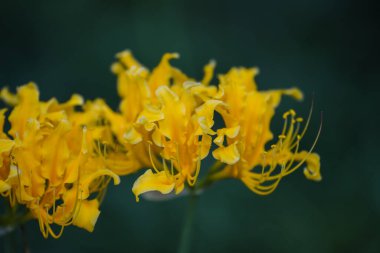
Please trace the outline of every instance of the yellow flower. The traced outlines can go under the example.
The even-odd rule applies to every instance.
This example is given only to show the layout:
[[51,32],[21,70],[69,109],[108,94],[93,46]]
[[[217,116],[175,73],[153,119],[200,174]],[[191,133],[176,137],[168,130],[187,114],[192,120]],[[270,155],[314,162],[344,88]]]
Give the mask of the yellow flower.
[[227,105],[218,110],[224,119],[225,127],[217,131],[217,137],[213,142],[219,146],[213,153],[214,158],[228,165],[210,177],[214,180],[229,177],[239,178],[249,189],[258,194],[263,195],[269,194],[274,191],[282,178],[306,163],[305,176],[309,179],[316,181],[321,181],[319,156],[312,152],[313,146],[310,151],[299,151],[300,142],[306,131],[310,118],[307,120],[306,127],[301,131],[302,118],[297,118],[293,109],[284,114],[285,123],[277,142],[269,150],[265,147],[273,137],[270,127],[271,120],[275,113],[275,108],[279,105],[282,94],[289,95],[299,100],[302,99],[302,93],[296,88],[284,90],[258,91],[254,79],[258,69],[233,68],[225,75],[220,76],[220,88],[225,92],[221,100]]
[[[202,117],[197,112],[196,107],[188,101],[188,93],[184,92],[181,97],[176,94],[168,86],[159,86],[156,91],[156,95],[161,104],[160,111],[163,115],[163,118],[157,121],[153,121],[154,125],[151,144],[160,149],[160,154],[162,161],[161,168],[157,168],[152,158],[152,164],[156,173],[145,173],[136,181],[133,187],[133,191],[138,199],[138,195],[148,191],[156,190],[164,193],[168,193],[168,189],[174,189],[177,194],[183,190],[186,181],[190,186],[194,185],[199,174],[201,160],[207,156],[211,145],[211,138],[206,132],[201,129],[200,118]],[[209,115],[213,116],[213,110]],[[167,164],[167,160],[170,165],[170,169]]]
[[[1,91],[2,98],[7,102],[12,101],[14,107],[8,118],[10,123],[9,137],[2,132],[0,139],[1,166],[0,171],[0,191],[4,196],[8,196],[12,205],[19,204],[25,205],[34,218],[38,219],[41,232],[44,237],[52,236],[56,238],[62,234],[64,227],[72,224],[83,228],[92,231],[100,212],[98,208],[108,182],[113,178],[115,184],[119,184],[119,177],[108,168],[106,155],[99,147],[100,141],[97,128],[89,129],[80,120],[74,107],[83,105],[83,99],[78,95],[73,95],[71,99],[64,103],[60,103],[54,98],[46,102],[39,101],[39,92],[35,84],[30,83],[17,89],[17,94]],[[57,232],[53,231],[52,224],[60,225],[61,229]],[[1,113],[1,126],[4,122],[4,109]]]
[[118,78],[118,92],[122,99],[120,106],[120,114],[114,113],[108,113],[106,117],[119,141],[124,147],[129,158],[138,162],[135,169],[151,167],[153,171],[148,169],[135,183],[133,188],[137,201],[139,195],[145,192],[155,190],[167,193],[173,190],[178,194],[182,191],[186,183],[191,186],[195,184],[200,168],[200,161],[206,157],[211,146],[211,139],[214,109],[222,103],[218,101],[211,101],[210,98],[216,96],[218,91],[215,86],[208,86],[213,74],[215,63],[211,62],[205,68],[205,75],[201,83],[197,83],[194,79],[189,78],[179,70],[171,66],[169,60],[180,57],[175,53],[165,54],[157,67],[151,72],[135,60],[129,50],[117,54],[118,62],[112,65],[112,69]]
[[[274,190],[282,178],[306,163],[304,174],[309,179],[317,181],[321,179],[319,171],[319,158],[317,154],[299,150],[300,141],[305,133],[309,120],[302,134],[300,127],[302,119],[296,117],[293,109],[285,115],[286,123],[277,143],[267,150],[266,145],[273,137],[270,129],[270,122],[275,113],[275,108],[279,105],[282,95],[289,95],[299,100],[303,98],[301,91],[295,88],[283,90],[258,91],[254,78],[258,73],[258,68],[232,68],[227,74],[219,76],[219,86],[210,85],[216,63],[212,61],[204,68],[205,75],[201,82],[197,82],[169,64],[169,59],[178,58],[178,54],[165,54],[159,64],[151,73],[133,58],[128,50],[117,55],[119,61],[111,67],[118,77],[118,90],[122,100],[120,107],[121,115],[112,112],[108,117],[114,131],[121,143],[125,141],[124,145],[130,158],[139,161],[136,170],[145,167],[152,168],[139,177],[132,189],[138,201],[139,195],[151,191],[158,191],[164,194],[172,192],[180,193],[187,184],[190,188],[195,184],[201,168],[201,161],[209,154],[212,138],[217,147],[212,153],[217,162],[206,178],[212,181],[232,177],[239,178],[253,191],[260,194],[268,194]],[[216,111],[223,117],[225,127],[216,128],[214,124],[214,115]]]

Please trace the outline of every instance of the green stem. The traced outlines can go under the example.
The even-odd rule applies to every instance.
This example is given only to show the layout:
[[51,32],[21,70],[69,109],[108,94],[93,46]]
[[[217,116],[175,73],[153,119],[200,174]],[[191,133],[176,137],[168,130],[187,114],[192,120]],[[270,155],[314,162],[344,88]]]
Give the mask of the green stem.
[[7,253],[15,253],[15,249],[14,236],[14,230],[3,236],[4,242],[4,252]]
[[29,244],[26,228],[25,224],[21,224],[20,227],[22,237],[23,245],[23,252],[26,253],[30,253],[31,251],[29,245]]
[[192,235],[192,231],[194,216],[195,211],[198,199],[198,197],[195,192],[191,191],[189,198],[188,206],[186,212],[185,219],[182,232],[181,235],[180,242],[178,250],[178,253],[189,253],[190,251],[191,241]]

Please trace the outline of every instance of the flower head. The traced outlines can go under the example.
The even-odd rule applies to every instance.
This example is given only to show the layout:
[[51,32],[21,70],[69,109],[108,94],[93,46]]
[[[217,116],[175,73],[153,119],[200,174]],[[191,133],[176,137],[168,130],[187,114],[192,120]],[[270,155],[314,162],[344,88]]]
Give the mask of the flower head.
[[165,193],[175,190],[176,193],[180,193],[186,184],[193,186],[199,174],[201,160],[208,155],[211,145],[211,138],[214,112],[216,107],[220,105],[221,101],[209,99],[217,94],[216,87],[208,85],[212,77],[215,64],[212,62],[205,67],[205,75],[201,83],[196,81],[170,65],[169,61],[179,57],[176,53],[165,54],[157,67],[151,72],[135,60],[129,51],[125,51],[117,55],[118,61],[111,68],[118,78],[118,92],[122,99],[120,106],[120,112],[114,119],[110,114],[108,118],[119,141],[123,143],[129,157],[137,161],[136,170],[145,167],[150,167],[154,170],[149,170],[135,182],[133,189],[137,199],[139,195],[145,192],[155,190]]
[[[215,67],[215,62],[206,65],[204,78],[198,82],[170,65],[169,60],[178,58],[178,54],[165,54],[157,67],[151,72],[135,60],[128,50],[117,55],[119,61],[111,67],[118,77],[118,91],[123,100],[120,104],[121,115],[117,116],[117,120],[110,120],[112,125],[117,125],[119,129],[114,129],[120,141],[124,141],[128,154],[140,163],[136,165],[136,170],[145,167],[151,168],[138,178],[133,187],[137,200],[140,194],[150,191],[158,191],[164,194],[172,192],[180,193],[186,185],[191,187],[195,184],[201,168],[201,161],[210,153],[212,141],[217,147],[211,152],[216,161],[216,166],[208,173],[207,180],[214,181],[226,178],[238,178],[252,191],[264,195],[273,192],[282,178],[306,163],[305,176],[309,179],[317,181],[321,179],[319,171],[319,156],[311,151],[301,151],[300,142],[306,131],[310,118],[306,121],[306,127],[301,131],[302,118],[297,117],[292,109],[284,115],[285,122],[283,131],[278,136],[278,141],[268,149],[267,145],[274,138],[270,128],[272,119],[283,95],[287,95],[301,101],[303,94],[296,88],[281,90],[259,91],[254,79],[258,72],[258,68],[232,68],[227,74],[219,75],[219,85],[210,85]],[[215,112],[220,114],[224,121],[224,126],[215,126],[214,121]]]
[[[9,197],[11,205],[19,204],[25,205],[34,218],[38,219],[40,228],[44,237],[52,236],[59,237],[65,227],[71,224],[81,227],[89,231],[93,230],[97,219],[100,213],[99,205],[105,189],[111,177],[115,184],[119,184],[119,178],[107,165],[105,154],[97,146],[100,140],[96,128],[78,121],[78,113],[75,109],[76,106],[82,106],[84,100],[78,95],[73,95],[70,100],[64,103],[60,103],[54,98],[46,102],[39,101],[39,92],[35,84],[30,83],[18,88],[17,93],[13,94],[3,89],[0,96],[7,102],[11,101],[14,107],[8,118],[10,125],[9,136],[2,131],[0,139],[1,166],[0,190],[3,196]],[[57,232],[53,231],[52,224],[60,225],[61,229]],[[1,126],[4,122],[4,110],[1,110]]]
[[300,151],[300,142],[306,132],[310,117],[307,121],[305,129],[301,130],[303,119],[296,116],[295,110],[290,110],[283,115],[285,122],[282,132],[278,136],[278,140],[267,149],[268,143],[274,138],[270,129],[271,121],[280,102],[282,95],[287,95],[301,101],[303,95],[297,88],[282,90],[258,91],[254,79],[258,69],[233,68],[225,75],[220,76],[220,88],[224,90],[224,94],[221,100],[227,105],[219,110],[226,127],[218,130],[217,137],[213,142],[219,146],[213,153],[214,158],[226,164],[222,170],[212,176],[214,179],[228,177],[239,178],[249,189],[258,194],[265,195],[274,191],[282,178],[306,163],[305,176],[309,179],[316,181],[321,179],[320,172],[319,155],[311,153],[313,148],[309,151]]

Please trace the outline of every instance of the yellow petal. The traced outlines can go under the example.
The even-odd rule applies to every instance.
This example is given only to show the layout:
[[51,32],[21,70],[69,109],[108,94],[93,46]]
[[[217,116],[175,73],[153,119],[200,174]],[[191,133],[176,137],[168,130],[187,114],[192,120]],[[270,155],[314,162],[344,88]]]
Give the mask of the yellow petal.
[[304,172],[305,177],[310,180],[317,181],[321,181],[322,179],[322,177],[320,173],[320,158],[318,154],[314,153],[311,154],[307,156],[306,163],[307,165],[303,172]]
[[217,137],[215,138],[213,142],[220,147],[222,147],[224,142],[224,131],[221,131],[225,129],[219,129],[217,133]]
[[124,50],[116,55],[116,56],[119,60],[122,63],[129,68],[136,67],[142,67],[142,66],[133,56],[130,50]]
[[163,85],[165,86],[169,84],[169,81],[172,76],[173,72],[173,68],[171,66],[169,62],[172,58],[173,59],[179,58],[179,54],[175,53],[167,53],[165,54],[164,54],[159,64],[153,71],[150,77],[149,82],[149,86],[153,92],[160,86]]
[[66,168],[66,164],[70,156],[70,150],[67,144],[66,140],[66,136],[71,127],[70,123],[66,120],[62,120],[59,124],[55,130],[45,139],[42,145],[42,159],[41,172],[43,177],[49,180],[49,183],[53,186],[58,186],[62,181]]
[[80,206],[80,203],[77,197],[78,197],[78,189],[77,185],[75,185],[70,189],[65,191],[62,195],[63,205],[59,205],[54,215],[54,221],[58,224],[63,224],[67,223],[67,221],[74,217],[75,219],[76,210],[80,211],[79,210]]
[[179,98],[177,94],[168,87],[166,86],[160,86],[156,89],[155,93],[157,97],[160,101],[163,104],[169,106],[173,104],[179,100]]
[[240,130],[240,126],[239,125],[234,127],[229,128],[225,128],[219,129],[217,131],[217,136],[214,140],[214,143],[221,147],[222,145],[223,147],[224,137],[224,136],[228,136],[227,137],[232,139],[236,137],[238,134]]
[[239,125],[234,127],[228,128],[226,128],[225,131],[225,135],[230,138],[235,138],[238,134],[240,130],[240,126]]
[[163,147],[163,144],[162,139],[163,135],[160,132],[158,128],[157,128],[153,131],[152,138],[152,139],[155,145],[160,146],[158,147]]
[[5,115],[5,111],[6,113],[7,109],[1,109],[0,112],[0,132],[1,130],[0,134],[5,136],[4,132],[3,134],[4,129]]
[[211,60],[204,68],[204,76],[202,82],[204,85],[208,85],[212,79],[213,77],[214,71],[216,64],[217,63],[213,60]]
[[296,99],[297,100],[301,100],[303,99],[303,95],[302,91],[297,88],[290,88],[292,89],[287,89],[283,90],[283,94],[290,96]]
[[[17,193],[18,200],[23,203],[24,201],[26,202],[34,200],[34,198],[27,193],[24,186],[25,185],[26,185],[23,180],[25,172],[23,175],[22,170],[21,170],[16,166],[11,164],[10,168],[9,175],[6,181],[6,183],[10,184],[16,188],[15,190]],[[20,182],[21,180],[21,184],[20,186]]]
[[213,120],[215,108],[220,105],[224,103],[223,102],[219,100],[213,100],[211,99],[207,101],[201,106],[196,109],[196,113],[199,118],[199,123],[201,127],[205,132],[205,133],[214,132],[210,130],[214,124],[214,120]]
[[28,84],[20,87],[18,90],[19,103],[17,105],[13,110],[9,117],[9,121],[12,127],[9,132],[13,137],[20,136],[22,139],[27,121],[31,118],[33,119],[38,116],[40,108],[39,101],[39,92],[37,86],[33,83]]
[[221,83],[223,83],[235,86],[235,85],[243,87],[248,91],[257,90],[257,86],[254,79],[255,77],[259,72],[258,68],[237,68],[235,67],[230,69],[230,70],[227,74],[219,76]]
[[132,144],[136,144],[142,141],[142,136],[134,127],[130,127],[126,132],[124,135],[124,139],[129,143]]
[[226,147],[220,147],[213,151],[213,153],[212,153],[214,158],[224,163],[232,165],[239,161],[240,157],[240,155],[237,148],[237,142],[234,143]]
[[215,131],[212,130],[210,126],[213,125],[213,120],[211,124],[210,121],[205,117],[203,116],[198,118],[198,122],[199,126],[198,131],[195,132],[196,135],[208,134],[209,135],[215,135]]
[[69,100],[64,103],[59,104],[57,110],[61,110],[67,108],[73,107],[75,106],[79,106],[84,104],[84,100],[82,96],[78,94],[73,94]]
[[13,106],[17,105],[19,102],[19,97],[16,95],[10,92],[7,87],[6,87],[1,90],[0,95],[1,99],[7,104]]
[[150,105],[145,105],[144,109],[139,115],[138,120],[137,118],[137,123],[140,124],[144,125],[145,129],[148,131],[149,131],[153,130],[154,124],[151,123],[153,123],[161,120],[164,119],[164,115],[162,111],[157,108]]
[[99,207],[99,203],[97,199],[93,199],[95,200],[83,200],[81,201],[79,211],[77,215],[73,220],[73,224],[77,226],[85,229],[90,232],[94,230],[95,225],[100,214]]
[[207,135],[202,135],[202,139],[200,145],[201,145],[200,152],[200,158],[201,160],[205,158],[206,158],[209,153],[210,147],[211,149],[211,144],[212,140],[211,136]]
[[1,180],[0,181],[0,193],[2,193],[10,189],[11,187],[10,185],[5,182]]
[[131,158],[127,155],[124,153],[109,153],[105,162],[107,168],[108,168],[113,172],[120,176],[125,175],[127,175],[137,171],[140,167],[141,166],[139,162],[136,158]]
[[175,189],[175,194],[177,194],[177,195],[181,193],[183,190],[185,185],[184,182],[180,182],[176,184]]
[[89,197],[90,193],[90,189],[91,183],[97,178],[103,176],[108,176],[112,178],[113,178],[114,184],[114,185],[118,185],[120,182],[120,177],[110,170],[106,169],[98,169],[98,170],[89,174],[83,176],[83,180],[81,180],[82,188],[81,199],[86,199]]
[[147,170],[144,174],[139,177],[134,183],[132,190],[136,197],[136,200],[138,203],[139,199],[139,195],[140,195],[146,192],[153,191],[158,191],[162,193],[163,194],[167,194],[173,191],[175,184],[172,179],[167,177],[166,172],[162,171],[157,173],[153,173],[152,170]]
[[14,145],[14,141],[6,139],[0,139],[0,153],[7,152],[11,150],[11,149]]
[[186,90],[192,89],[192,88],[201,86],[202,84],[197,82],[191,81],[185,81],[183,84],[183,88]]
[[162,134],[172,140],[175,140],[179,142],[183,142],[184,134],[184,129],[187,123],[186,112],[186,108],[184,104],[179,99],[178,95],[172,90],[166,86],[160,86],[156,91],[157,97],[162,104],[162,111],[164,114],[164,119],[159,122],[159,127]]

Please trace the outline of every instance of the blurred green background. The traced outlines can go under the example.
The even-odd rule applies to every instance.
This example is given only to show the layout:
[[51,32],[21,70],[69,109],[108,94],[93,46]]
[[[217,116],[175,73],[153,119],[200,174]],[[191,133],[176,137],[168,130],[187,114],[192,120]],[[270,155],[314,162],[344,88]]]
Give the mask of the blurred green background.
[[[73,93],[79,93],[89,99],[103,96],[114,109],[118,104],[115,77],[109,72],[116,53],[124,49],[131,49],[140,62],[151,68],[156,65],[164,52],[179,52],[182,58],[172,63],[190,75],[201,78],[203,65],[211,59],[217,59],[217,73],[223,73],[233,66],[259,66],[261,71],[258,79],[259,89],[267,89],[297,86],[305,92],[306,99],[302,104],[285,99],[272,128],[278,129],[282,112],[291,106],[305,116],[308,112],[313,93],[316,108],[309,134],[305,139],[305,147],[311,144],[320,121],[319,111],[323,111],[323,131],[316,149],[321,156],[323,181],[319,183],[307,181],[300,170],[283,180],[275,193],[266,197],[256,196],[236,179],[216,184],[201,196],[196,215],[192,245],[193,252],[380,252],[380,169],[377,162],[380,152],[378,137],[379,112],[376,101],[379,97],[379,10],[369,2],[327,0],[311,1],[299,0],[277,1],[200,1],[125,1],[119,0],[33,1],[8,1],[0,0],[0,85],[13,88],[32,80],[38,83],[43,100],[55,96],[62,100],[67,99]],[[59,240],[44,240],[35,221],[28,224],[29,241],[33,252],[176,252],[186,206],[186,199],[158,203],[143,201],[136,203],[131,189],[135,175],[124,179],[120,186],[110,188],[94,233],[75,228],[68,228]]]

